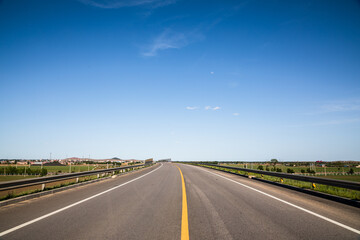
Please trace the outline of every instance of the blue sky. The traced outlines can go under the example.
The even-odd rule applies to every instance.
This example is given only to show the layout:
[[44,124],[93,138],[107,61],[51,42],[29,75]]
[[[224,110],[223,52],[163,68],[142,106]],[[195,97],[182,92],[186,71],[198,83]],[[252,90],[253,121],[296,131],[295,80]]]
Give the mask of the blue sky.
[[0,158],[48,158],[51,151],[53,158],[90,156],[96,158],[118,157],[143,159],[150,157],[157,159],[170,157],[175,160],[269,160],[274,157],[283,160],[360,160],[360,5],[358,1],[207,1],[167,0],[64,0],[60,1],[16,0],[1,0],[0,8]]

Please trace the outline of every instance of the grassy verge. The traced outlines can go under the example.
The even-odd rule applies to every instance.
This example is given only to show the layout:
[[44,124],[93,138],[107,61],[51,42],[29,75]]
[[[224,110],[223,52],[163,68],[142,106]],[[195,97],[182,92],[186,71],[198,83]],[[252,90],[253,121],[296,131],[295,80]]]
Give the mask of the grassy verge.
[[[22,196],[39,192],[41,192],[41,184],[37,185],[24,188],[11,190],[9,191],[4,191],[2,195],[0,195],[0,201]],[[76,183],[76,178],[51,183],[47,183],[45,188],[44,191],[51,190],[71,185],[82,182],[84,182],[92,180],[97,179],[97,173],[96,175],[92,175],[81,177],[79,177],[79,181],[77,182]],[[112,175],[110,174],[100,174],[99,178],[103,178]],[[22,177],[19,179],[21,179],[25,178],[22,176],[8,176],[11,177]],[[133,172],[129,169],[125,169],[125,172]],[[115,175],[120,173],[119,169],[118,171],[114,171]],[[30,178],[35,176],[28,176]],[[153,166],[151,165],[150,165],[146,167]],[[137,170],[132,170],[135,171]],[[11,179],[14,180],[16,179]]]
[[73,173],[80,172],[97,170],[109,168],[120,167],[120,165],[118,164],[107,164],[109,165],[103,164],[78,165],[56,166],[46,166],[40,167],[42,166],[17,165],[11,164],[13,165],[0,166],[0,174],[11,174],[9,171],[8,167],[14,167],[22,173],[24,168],[32,170],[35,170],[46,169],[48,174],[51,175],[66,173]]
[[331,179],[342,180],[351,181],[360,182],[360,175],[328,175],[326,176],[321,176],[321,178],[327,178]]
[[23,179],[34,178],[38,176],[29,175],[31,176],[27,175],[29,176],[17,175],[0,175],[0,182],[3,181],[8,181],[19,180]]
[[[315,188],[313,188],[312,183],[308,182],[299,181],[290,179],[286,179],[284,178],[281,182],[281,178],[253,173],[250,173],[245,171],[241,171],[229,169],[227,169],[219,167],[208,166],[204,165],[199,165],[201,166],[209,168],[222,170],[227,172],[231,172],[243,175],[249,175],[253,176],[270,181],[284,184],[301,188],[308,189],[325,193],[333,195],[347,198],[355,200],[360,200],[360,191],[331,186],[319,184],[318,185],[317,183]],[[330,177],[345,177],[343,176],[327,176]]]
[[[350,169],[353,169],[355,173],[356,173],[360,172],[360,168],[350,167],[318,167],[318,166],[314,168],[314,169],[316,173],[320,173],[324,174],[325,172],[328,174],[346,173],[350,171]],[[273,168],[273,166],[268,164],[249,163],[239,164],[228,164],[222,163],[223,165],[237,167],[241,168],[258,169],[259,166],[262,166],[264,170],[266,167]],[[308,166],[295,166],[297,167],[291,166],[286,166],[279,164],[275,166],[283,171],[281,172],[286,172],[288,168],[292,169],[295,173],[301,173],[301,170],[305,171],[310,167]]]

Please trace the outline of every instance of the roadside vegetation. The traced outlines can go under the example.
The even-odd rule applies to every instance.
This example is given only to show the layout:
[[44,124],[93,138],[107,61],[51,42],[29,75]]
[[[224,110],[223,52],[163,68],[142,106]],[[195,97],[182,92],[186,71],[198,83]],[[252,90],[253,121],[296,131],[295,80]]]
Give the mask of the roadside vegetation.
[[360,168],[355,166],[358,166],[358,162],[354,162],[353,164],[345,164],[342,162],[328,162],[324,163],[304,162],[280,162],[273,158],[270,162],[251,162],[247,163],[243,162],[239,163],[220,163],[220,165],[232,166],[235,167],[260,170],[279,172],[297,174],[308,176],[314,176],[319,177],[330,178],[339,180],[356,181],[360,182]]
[[[79,183],[106,177],[112,176],[112,173],[101,173],[98,178],[97,173],[96,175],[92,175],[80,177],[79,177],[77,182],[76,178],[63,180],[58,180],[60,181],[50,183],[46,183],[44,190],[41,190],[41,184],[22,188],[16,189],[0,192],[0,201],[6,200],[11,198],[18,197],[38,192],[50,190],[67,186]],[[10,177],[14,178],[10,180],[17,180],[26,178],[30,178],[35,177],[30,175],[23,177],[25,176],[13,175],[9,175],[7,176],[0,176],[0,180],[2,178],[9,179],[9,176]],[[114,175],[116,175],[122,173],[118,170],[114,171]],[[124,169],[125,173],[130,172],[131,172],[131,170],[129,169]],[[55,169],[58,167],[52,166],[51,167],[51,168]],[[147,166],[146,167],[152,166],[152,164]],[[136,165],[134,164],[129,164],[132,165]],[[132,171],[136,171],[137,170],[133,170]],[[106,169],[106,164],[105,167]],[[61,167],[63,166],[58,166]]]
[[[279,165],[279,163],[277,162],[272,161],[264,164],[255,163],[223,164],[225,163],[219,164],[219,167],[203,165],[200,163],[196,163],[199,165],[210,168],[217,169],[228,172],[239,174],[245,176],[251,176],[269,181],[292,186],[321,192],[333,195],[347,198],[355,200],[360,200],[360,191],[325,185],[319,184],[314,185],[310,182],[306,182],[289,179],[270,176],[263,174],[249,173],[251,172],[221,168],[221,165],[233,166],[243,168],[280,172],[296,174],[307,175],[319,177],[323,177],[341,180],[356,181],[360,181],[360,175],[357,174],[359,171],[354,172],[350,171],[351,167],[349,167],[345,170],[349,171],[343,175],[342,171],[340,172],[335,172],[340,168],[336,167],[330,167],[336,174],[334,175],[328,174],[325,176],[324,174],[320,175],[316,174],[316,170],[311,170],[315,168],[312,165],[312,169],[306,166],[302,167],[292,167]],[[207,162],[210,163],[214,162]]]
[[[113,164],[106,163],[98,164],[82,164],[81,165],[77,164],[60,166],[36,166],[30,165],[32,166],[26,165],[27,166],[21,165],[11,164],[0,166],[0,181],[9,181],[28,178],[45,176],[50,175],[54,175],[80,172],[97,170],[111,168],[119,167],[123,164],[119,163]],[[131,163],[127,165],[132,165]]]

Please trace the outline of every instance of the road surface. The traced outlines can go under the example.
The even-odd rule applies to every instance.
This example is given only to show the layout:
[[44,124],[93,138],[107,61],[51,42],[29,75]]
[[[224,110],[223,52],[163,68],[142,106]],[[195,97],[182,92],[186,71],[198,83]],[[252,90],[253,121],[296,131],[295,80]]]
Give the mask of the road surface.
[[[0,208],[0,239],[168,239],[310,239],[360,239],[360,209],[302,193],[222,172],[183,164],[163,163],[140,171],[46,196],[6,206]],[[184,180],[183,185],[180,171]],[[189,228],[184,229],[185,223]]]

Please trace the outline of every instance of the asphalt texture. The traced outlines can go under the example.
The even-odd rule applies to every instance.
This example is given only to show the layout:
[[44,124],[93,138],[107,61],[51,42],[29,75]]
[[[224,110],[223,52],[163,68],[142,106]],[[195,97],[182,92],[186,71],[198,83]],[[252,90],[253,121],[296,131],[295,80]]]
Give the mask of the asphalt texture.
[[[0,239],[181,239],[182,203],[182,190],[180,174],[174,163],[163,163],[133,173],[42,197],[6,206],[0,208],[0,233],[75,203],[110,189],[112,190],[18,229],[0,237]],[[336,202],[230,174],[204,168],[182,164],[178,164],[184,176],[187,196],[189,235],[189,239],[359,239],[360,235],[344,227],[360,230],[360,209]],[[344,225],[338,225],[283,202],[287,202]]]

